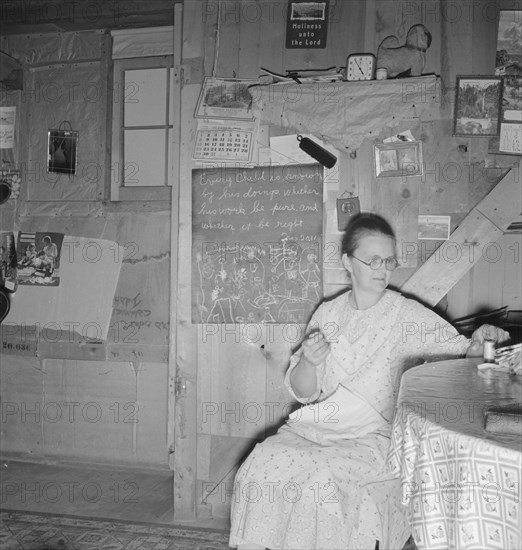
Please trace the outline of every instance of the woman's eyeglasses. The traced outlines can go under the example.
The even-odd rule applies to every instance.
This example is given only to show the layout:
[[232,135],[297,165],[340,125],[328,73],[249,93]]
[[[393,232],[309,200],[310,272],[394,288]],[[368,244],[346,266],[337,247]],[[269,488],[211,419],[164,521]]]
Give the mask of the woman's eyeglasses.
[[354,256],[350,256],[362,263],[368,266],[373,270],[379,269],[384,262],[386,270],[390,271],[394,271],[398,267],[399,263],[395,257],[389,257],[385,259],[378,256],[374,256],[369,262],[364,261]]

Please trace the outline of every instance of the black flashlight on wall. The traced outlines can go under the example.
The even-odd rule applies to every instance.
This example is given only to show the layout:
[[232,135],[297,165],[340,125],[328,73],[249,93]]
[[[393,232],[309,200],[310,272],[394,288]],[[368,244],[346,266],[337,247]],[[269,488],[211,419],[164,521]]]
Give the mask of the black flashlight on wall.
[[332,168],[336,164],[337,158],[331,153],[309,138],[298,135],[297,139],[299,143],[299,147],[305,152],[316,160],[322,165],[328,168]]

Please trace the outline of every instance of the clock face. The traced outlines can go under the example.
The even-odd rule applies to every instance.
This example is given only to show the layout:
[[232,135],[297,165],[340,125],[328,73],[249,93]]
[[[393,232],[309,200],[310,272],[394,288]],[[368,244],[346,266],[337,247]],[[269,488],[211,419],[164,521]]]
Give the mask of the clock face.
[[376,57],[372,54],[352,54],[347,58],[346,75],[346,80],[350,81],[367,80],[372,80],[374,77]]

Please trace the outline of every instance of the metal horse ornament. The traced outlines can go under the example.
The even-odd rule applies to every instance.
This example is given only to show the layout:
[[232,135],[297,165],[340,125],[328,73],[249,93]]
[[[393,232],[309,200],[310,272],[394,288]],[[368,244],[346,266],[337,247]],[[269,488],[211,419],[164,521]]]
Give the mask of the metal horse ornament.
[[426,51],[430,47],[432,40],[431,34],[425,26],[421,24],[416,24],[411,27],[407,34],[405,45],[399,47],[399,39],[394,35],[386,37],[381,43],[378,49],[377,56],[377,68],[386,68],[388,73],[388,78],[412,76],[420,76],[424,68]]

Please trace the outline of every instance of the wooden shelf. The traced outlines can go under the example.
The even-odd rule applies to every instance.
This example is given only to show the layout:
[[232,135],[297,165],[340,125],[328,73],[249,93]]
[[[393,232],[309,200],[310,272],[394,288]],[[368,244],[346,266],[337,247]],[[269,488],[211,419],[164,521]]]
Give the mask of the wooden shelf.
[[384,127],[396,127],[403,119],[428,120],[440,120],[441,79],[433,75],[403,79],[381,80],[354,82],[335,81],[327,83],[323,82],[305,83],[301,84],[290,82],[260,86],[252,88],[254,99],[254,113],[263,123],[292,128],[299,133],[310,133],[324,140],[340,150],[355,149],[366,139],[377,138]]

